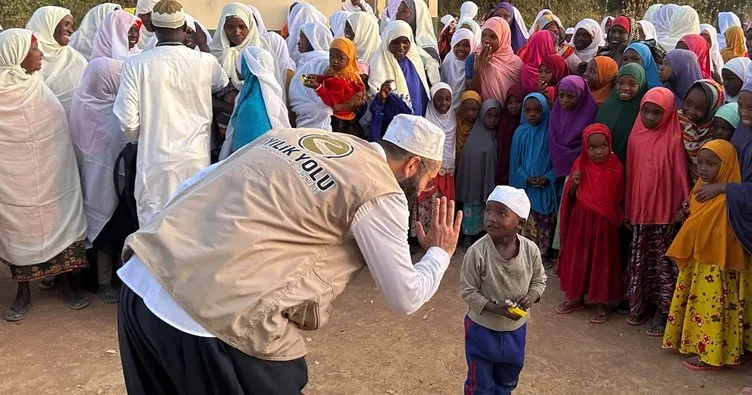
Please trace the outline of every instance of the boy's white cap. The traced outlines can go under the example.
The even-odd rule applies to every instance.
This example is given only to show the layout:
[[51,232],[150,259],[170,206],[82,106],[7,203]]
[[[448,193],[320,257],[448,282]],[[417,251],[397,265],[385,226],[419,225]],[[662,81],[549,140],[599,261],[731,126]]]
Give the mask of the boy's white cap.
[[522,219],[527,219],[530,213],[531,205],[528,197],[523,189],[518,189],[510,186],[503,185],[499,186],[496,186],[486,201],[493,201],[501,203],[508,207]]
[[424,118],[412,115],[401,114],[394,117],[386,131],[383,140],[388,141],[413,154],[431,160],[438,161],[442,161],[443,150],[445,138],[445,134],[442,130],[432,123]]

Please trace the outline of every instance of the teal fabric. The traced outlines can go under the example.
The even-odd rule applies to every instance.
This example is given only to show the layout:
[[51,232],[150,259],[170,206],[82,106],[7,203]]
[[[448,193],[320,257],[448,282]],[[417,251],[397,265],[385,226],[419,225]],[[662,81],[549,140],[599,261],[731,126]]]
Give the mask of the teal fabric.
[[234,130],[233,129],[232,151],[234,152],[246,145],[252,142],[272,128],[267,112],[260,83],[258,79],[250,70],[243,58],[241,74],[244,80],[244,85],[237,98],[237,105],[231,119]]

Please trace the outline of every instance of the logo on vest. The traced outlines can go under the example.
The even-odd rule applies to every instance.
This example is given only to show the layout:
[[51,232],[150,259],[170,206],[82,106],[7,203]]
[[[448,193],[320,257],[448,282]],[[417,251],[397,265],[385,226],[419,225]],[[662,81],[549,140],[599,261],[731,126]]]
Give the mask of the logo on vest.
[[329,159],[336,159],[346,157],[353,153],[354,149],[351,145],[344,141],[335,137],[328,135],[312,134],[301,137],[298,142],[299,146],[309,151],[318,156]]

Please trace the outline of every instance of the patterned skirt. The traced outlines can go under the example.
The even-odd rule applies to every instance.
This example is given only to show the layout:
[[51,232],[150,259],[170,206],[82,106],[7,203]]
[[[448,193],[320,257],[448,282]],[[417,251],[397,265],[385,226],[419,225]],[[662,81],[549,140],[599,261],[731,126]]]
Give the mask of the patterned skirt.
[[557,213],[547,214],[541,214],[531,210],[528,218],[524,223],[520,232],[520,234],[536,243],[540,250],[541,255],[545,256],[552,245],[557,219]]
[[0,261],[8,265],[10,269],[13,281],[29,281],[38,280],[64,273],[82,269],[88,267],[88,262],[86,256],[84,241],[76,241],[56,256],[46,262],[27,266],[17,266],[1,258]]
[[668,313],[673,295],[679,270],[676,264],[669,259],[665,255],[673,240],[678,232],[678,227],[672,223],[668,225],[633,225],[633,234],[630,246],[630,253],[627,271],[627,294],[630,305],[630,316],[639,317],[645,314],[649,305],[653,304],[664,313]]
[[712,366],[739,365],[745,350],[752,351],[752,272],[739,272],[722,270],[716,267],[691,261],[688,265],[680,270],[675,292],[671,305],[663,341],[663,348],[669,349],[676,348],[683,354],[698,355],[701,361]]

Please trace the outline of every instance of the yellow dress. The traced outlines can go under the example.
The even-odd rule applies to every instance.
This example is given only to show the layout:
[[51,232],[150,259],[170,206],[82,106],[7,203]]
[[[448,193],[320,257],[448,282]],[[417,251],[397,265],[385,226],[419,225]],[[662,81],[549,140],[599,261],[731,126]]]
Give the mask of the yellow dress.
[[[683,354],[698,355],[701,361],[711,366],[738,365],[745,350],[752,351],[752,270],[741,272],[720,269],[714,266],[699,263],[693,259],[680,271],[667,322],[663,342],[663,348],[668,349],[676,348]],[[747,258],[747,268],[752,268],[752,258]]]

